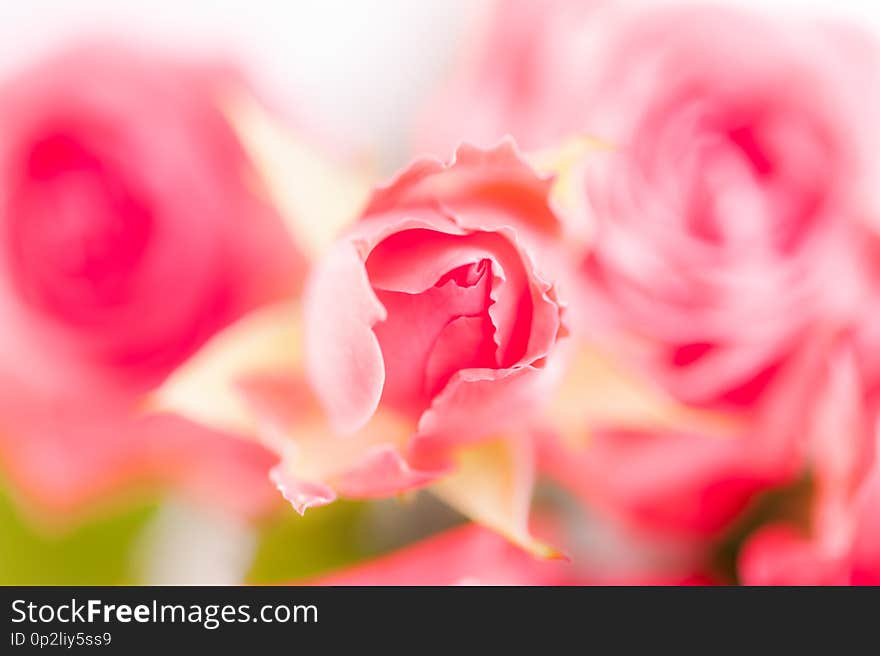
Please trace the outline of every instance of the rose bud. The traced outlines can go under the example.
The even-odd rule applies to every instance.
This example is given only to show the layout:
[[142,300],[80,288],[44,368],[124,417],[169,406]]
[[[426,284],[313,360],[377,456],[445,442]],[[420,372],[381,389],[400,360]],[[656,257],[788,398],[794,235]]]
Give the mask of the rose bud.
[[[527,533],[527,520],[534,465],[529,422],[543,404],[555,379],[554,353],[564,332],[561,307],[553,282],[566,261],[559,244],[563,231],[546,198],[552,181],[539,177],[519,156],[511,142],[486,151],[462,145],[450,165],[430,158],[416,161],[388,185],[374,192],[359,220],[318,259],[306,285],[301,322],[292,310],[280,309],[281,316],[256,315],[211,344],[159,392],[161,402],[203,422],[257,435],[282,458],[271,476],[299,512],[340,497],[361,498],[387,496],[432,483],[434,491],[468,515],[503,532],[536,552],[550,553]],[[207,405],[192,400],[210,388],[224,401]]]
[[416,163],[389,186],[376,192],[357,225],[318,266],[306,291],[305,304],[308,372],[316,393],[334,426],[343,433],[357,430],[369,420],[380,405],[417,422],[419,440],[435,437],[451,444],[478,440],[517,421],[520,402],[531,402],[538,376],[561,331],[560,306],[553,288],[535,258],[544,255],[548,240],[559,236],[560,227],[545,201],[549,183],[538,179],[518,157],[509,143],[487,152],[462,145],[449,168],[429,160]]

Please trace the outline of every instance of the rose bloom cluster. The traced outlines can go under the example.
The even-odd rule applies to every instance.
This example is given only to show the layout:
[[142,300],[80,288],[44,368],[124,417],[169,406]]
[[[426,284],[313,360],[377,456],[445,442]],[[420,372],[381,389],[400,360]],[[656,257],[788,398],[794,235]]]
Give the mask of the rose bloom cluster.
[[0,85],[0,302],[4,319],[0,349],[0,464],[24,501],[46,511],[64,514],[137,485],[171,486],[205,504],[250,519],[285,499],[300,514],[343,499],[380,499],[425,490],[461,514],[467,524],[309,584],[880,584],[880,195],[880,50],[864,33],[837,25],[770,19],[718,8],[661,8],[609,2],[501,0],[475,29],[470,49],[420,118],[413,161],[388,181],[368,181],[345,153],[260,97],[237,70],[215,62],[183,62],[107,44],[63,52]]

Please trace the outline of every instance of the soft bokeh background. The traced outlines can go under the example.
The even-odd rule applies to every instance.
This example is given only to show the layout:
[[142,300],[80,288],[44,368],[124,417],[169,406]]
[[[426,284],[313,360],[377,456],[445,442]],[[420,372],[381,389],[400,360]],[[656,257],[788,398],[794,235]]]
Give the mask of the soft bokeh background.
[[[203,0],[159,1],[143,0],[34,0],[25,3],[7,2],[0,3],[0,73],[41,52],[82,34],[111,34],[180,51],[228,53],[241,62],[255,79],[327,132],[375,152],[387,171],[403,164],[414,115],[465,46],[468,29],[485,12],[486,0],[255,0]],[[773,13],[844,18],[880,33],[880,7],[871,0],[728,0],[720,4],[747,7]]]
[[[83,35],[112,35],[179,52],[222,53],[238,61],[269,95],[320,131],[370,157],[385,174],[406,162],[414,118],[438,82],[446,75],[465,46],[468,31],[486,8],[474,0],[295,0],[291,1],[99,0],[4,0],[0,5],[0,75],[6,75],[28,61]],[[286,506],[254,528],[174,499],[149,494],[60,523],[33,518],[14,502],[14,494],[4,486],[0,493],[0,583],[192,583],[277,582],[310,576],[391,548],[459,520],[426,499],[375,504],[338,503],[300,518]],[[872,0],[742,0],[726,3],[769,11],[844,18],[880,33],[880,5]]]

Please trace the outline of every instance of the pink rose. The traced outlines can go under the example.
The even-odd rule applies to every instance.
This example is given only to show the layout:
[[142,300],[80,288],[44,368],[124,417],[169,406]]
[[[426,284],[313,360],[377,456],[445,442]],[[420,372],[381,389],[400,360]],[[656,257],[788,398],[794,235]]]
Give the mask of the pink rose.
[[597,86],[585,122],[621,149],[586,183],[590,206],[595,210],[597,241],[585,269],[591,294],[609,307],[612,325],[646,341],[644,358],[653,375],[682,400],[736,408],[750,405],[815,325],[843,325],[857,320],[871,284],[864,218],[870,208],[867,195],[877,134],[871,116],[880,99],[865,93],[878,53],[851,34],[791,24],[775,25],[747,15],[715,10],[658,13],[624,24],[607,51],[606,74]]
[[215,491],[245,507],[264,502],[264,490],[229,494],[231,481],[254,479],[253,472],[267,466],[268,454],[254,445],[232,442],[172,417],[135,418],[138,400],[214,333],[246,311],[295,290],[304,262],[290,241],[276,210],[263,199],[257,176],[222,107],[232,95],[248,93],[243,81],[232,70],[199,63],[188,64],[112,46],[94,46],[69,50],[32,67],[0,86],[0,301],[4,319],[0,350],[0,450],[13,478],[46,505],[68,507],[129,478],[174,479],[205,492],[214,471]]
[[[807,405],[819,392],[799,391],[797,379],[814,380],[810,367],[786,380],[784,372],[798,370],[798,355],[816,348],[817,336],[859,323],[872,287],[876,285],[865,219],[871,210],[866,191],[874,170],[870,163],[877,134],[870,113],[880,106],[868,89],[877,52],[857,36],[815,26],[777,25],[746,15],[716,9],[659,13],[623,20],[607,47],[604,74],[587,104],[586,122],[620,149],[587,174],[585,189],[595,222],[596,240],[584,268],[586,298],[607,317],[609,331],[626,336],[622,354],[679,400],[734,413],[745,425],[734,446],[698,435],[682,438],[678,456],[661,445],[666,437],[646,440],[658,453],[657,470],[665,457],[681,464],[671,488],[659,486],[643,495],[653,513],[689,507],[698,512],[691,521],[671,521],[664,526],[722,530],[763,489],[790,479],[798,471],[801,449],[794,445],[769,462],[764,455],[784,438],[796,443]],[[666,495],[672,488],[684,496]]]
[[[461,145],[451,165],[432,159],[420,159],[373,195],[359,220],[317,262],[306,285],[302,312],[303,364],[290,357],[298,341],[296,330],[278,334],[278,322],[255,319],[205,351],[202,371],[198,363],[167,390],[166,398],[188,400],[185,389],[196,391],[216,378],[211,362],[229,361],[228,377],[244,395],[256,419],[255,432],[282,458],[271,477],[298,511],[331,502],[339,496],[358,498],[386,496],[427,484],[458,509],[530,548],[551,555],[528,536],[527,524],[535,457],[527,424],[544,402],[555,379],[554,350],[564,331],[561,308],[553,282],[565,259],[558,246],[563,231],[546,198],[552,181],[539,177],[520,157],[508,141],[488,151]],[[224,350],[224,345],[266,346],[265,367],[256,367],[248,357],[239,369],[239,347]],[[248,418],[229,417],[248,430]],[[197,416],[202,408],[190,406],[190,416]],[[281,357],[293,361],[279,366]]]
[[310,381],[332,424],[343,433],[363,427],[380,405],[418,422],[418,439],[436,438],[449,443],[473,442],[517,421],[521,402],[530,402],[546,360],[562,330],[560,306],[548,275],[545,249],[562,231],[545,199],[550,182],[539,179],[518,157],[510,143],[486,152],[462,145],[453,164],[447,167],[434,160],[421,160],[402,173],[391,185],[376,192],[357,225],[319,265],[305,293],[307,362]]

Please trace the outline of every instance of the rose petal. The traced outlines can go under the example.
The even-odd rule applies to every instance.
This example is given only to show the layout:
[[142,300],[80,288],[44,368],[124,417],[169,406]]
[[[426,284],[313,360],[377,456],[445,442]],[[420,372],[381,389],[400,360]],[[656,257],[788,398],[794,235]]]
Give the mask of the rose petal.
[[642,528],[691,537],[711,536],[726,528],[732,519],[739,515],[756,494],[780,481],[753,465],[748,456],[744,438],[665,432],[652,433],[597,431],[592,434],[588,446],[579,450],[571,450],[551,441],[542,447],[542,468],[578,494],[591,506],[597,506]]
[[487,316],[463,316],[452,320],[445,327],[435,341],[424,367],[424,386],[430,397],[438,393],[456,371],[463,369],[495,366],[495,344],[493,340],[494,329]]
[[337,479],[336,488],[341,495],[351,498],[374,498],[390,496],[426,485],[445,473],[446,469],[424,470],[413,467],[392,445],[379,445],[369,449],[360,461],[344,471]]
[[447,232],[433,228],[423,227],[399,230],[382,240],[371,250],[366,262],[369,280],[374,289],[415,294],[423,292],[435,285],[449,272],[465,265],[478,263],[489,255],[490,251],[483,249],[480,243],[457,230],[454,225],[446,225]]
[[859,519],[856,528],[856,535],[853,545],[853,552],[852,583],[856,585],[880,585],[880,463],[875,452],[874,471],[862,490],[860,502],[861,508]]
[[414,448],[421,449],[440,449],[462,444],[470,444],[487,437],[487,430],[491,432],[521,426],[525,418],[537,408],[544,397],[544,387],[549,385],[549,376],[545,376],[542,371],[531,367],[520,367],[507,369],[467,369],[456,372],[420,418]]
[[748,539],[738,558],[738,569],[740,578],[745,585],[844,585],[849,583],[845,559],[821,553],[815,542],[811,541],[795,528],[782,524],[766,526]]
[[326,505],[336,500],[336,493],[326,485],[301,480],[292,475],[282,464],[273,468],[269,473],[270,479],[276,486],[284,498],[291,503],[298,514],[303,515],[307,509]]
[[440,534],[381,558],[317,580],[312,584],[351,586],[388,585],[558,585],[575,581],[570,563],[538,561],[494,533],[476,525],[467,525]]
[[405,445],[414,428],[414,424],[401,415],[384,408],[375,414],[367,424],[353,434],[341,435],[333,432],[305,382],[294,377],[257,378],[246,381],[242,386],[256,419],[263,442],[281,458],[273,480],[286,482],[291,500],[300,505],[308,500],[310,491],[327,502],[338,496],[353,498],[374,498],[394,495],[429,483],[448,470],[446,462],[424,458],[416,467],[405,455]]
[[430,206],[440,202],[467,228],[494,229],[511,226],[559,237],[562,225],[550,208],[547,201],[552,183],[552,177],[542,178],[521,158],[513,141],[505,138],[495,147],[484,150],[467,144],[459,145],[451,164],[445,165],[433,158],[422,159],[409,167],[387,186],[375,191],[365,211],[365,217],[396,209]]
[[385,364],[386,381],[382,399],[396,407],[421,412],[427,405],[431,397],[425,385],[424,373],[426,364],[435,344],[449,323],[463,316],[474,316],[484,312],[487,301],[490,275],[485,271],[478,282],[470,287],[462,287],[452,280],[418,294],[378,291],[376,295],[386,308],[388,315],[386,320],[375,325],[373,329],[381,347]]
[[344,433],[356,431],[368,421],[378,406],[385,379],[385,371],[381,349],[372,328],[379,321],[383,321],[388,316],[369,284],[361,257],[351,242],[346,239],[322,261],[308,282],[304,301],[306,362],[309,379],[335,430]]

